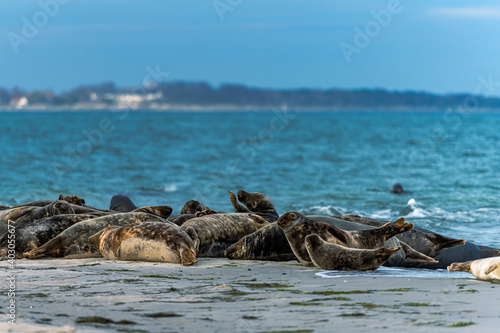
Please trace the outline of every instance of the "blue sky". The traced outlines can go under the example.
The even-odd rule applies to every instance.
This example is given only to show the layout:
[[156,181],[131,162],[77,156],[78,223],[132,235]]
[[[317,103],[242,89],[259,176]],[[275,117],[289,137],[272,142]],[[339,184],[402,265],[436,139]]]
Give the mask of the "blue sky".
[[[391,90],[422,90],[440,93],[459,92],[474,92],[479,83],[479,77],[491,77],[500,83],[500,3],[492,1],[381,1],[217,0],[201,1],[57,0],[23,1],[2,0],[0,8],[0,87],[19,86],[26,89],[53,89],[61,92],[79,85],[113,81],[119,86],[140,86],[150,66],[169,73],[168,80],[206,81],[212,84],[237,83],[270,88],[383,88]],[[355,43],[357,32],[369,30],[369,42]],[[377,22],[373,13],[386,13],[392,11],[389,21]],[[340,45],[353,46],[357,50],[346,59]],[[22,30],[27,23],[35,26],[39,31]],[[52,4],[45,11],[40,4]],[[496,86],[495,95],[500,95],[500,86]],[[56,10],[53,4],[61,2]]]

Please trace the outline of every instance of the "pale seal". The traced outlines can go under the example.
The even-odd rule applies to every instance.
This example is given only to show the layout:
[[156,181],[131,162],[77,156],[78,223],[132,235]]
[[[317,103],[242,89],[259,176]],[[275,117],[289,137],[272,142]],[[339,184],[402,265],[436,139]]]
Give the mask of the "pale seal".
[[467,272],[473,275],[480,280],[488,281],[493,282],[500,283],[500,257],[491,257],[493,258],[488,258],[471,261],[460,263],[452,263],[448,268],[448,272],[461,271]]
[[149,261],[156,262],[179,263],[185,266],[191,265],[197,262],[194,243],[190,236],[176,225],[171,223],[155,222],[144,222],[120,227],[108,227],[89,238],[89,244],[98,246],[101,253],[105,259],[112,260]]
[[389,259],[389,257],[402,247],[366,249],[349,248],[338,244],[325,242],[318,234],[311,234],[305,237],[305,247],[314,265],[322,269],[329,270],[357,270],[361,271],[368,270],[375,270]]

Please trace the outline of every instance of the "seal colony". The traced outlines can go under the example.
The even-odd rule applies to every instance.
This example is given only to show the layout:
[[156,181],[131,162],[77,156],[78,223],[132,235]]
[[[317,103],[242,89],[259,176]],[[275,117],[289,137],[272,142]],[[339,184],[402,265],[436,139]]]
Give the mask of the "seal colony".
[[33,259],[65,257],[71,258],[102,257],[112,260],[155,261],[181,264],[185,266],[194,265],[199,257],[226,257],[230,259],[281,261],[298,260],[301,264],[328,270],[375,270],[381,265],[435,269],[448,267],[449,271],[467,271],[484,280],[498,281],[500,266],[500,250],[452,238],[418,227],[402,218],[392,222],[375,220],[352,214],[337,216],[304,215],[298,212],[288,212],[280,216],[270,198],[262,193],[240,190],[237,194],[229,191],[229,200],[235,212],[218,212],[195,200],[189,200],[182,208],[179,215],[171,216],[173,209],[169,206],[148,206],[138,207],[127,195],[119,194],[112,197],[109,209],[101,209],[85,205],[85,200],[76,196],[61,196],[56,200],[40,200],[13,207],[0,204],[0,254],[4,259],[23,258]]

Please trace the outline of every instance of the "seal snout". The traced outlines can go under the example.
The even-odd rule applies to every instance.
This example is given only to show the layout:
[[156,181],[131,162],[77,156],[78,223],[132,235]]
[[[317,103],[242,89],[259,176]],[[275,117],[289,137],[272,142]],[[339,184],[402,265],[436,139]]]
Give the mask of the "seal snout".
[[238,200],[241,202],[243,202],[245,198],[249,193],[243,190],[239,190],[241,191],[238,191],[237,196]]
[[291,226],[295,220],[296,220],[300,217],[300,213],[296,212],[288,212],[281,216],[277,221],[278,225],[283,228],[285,228]]

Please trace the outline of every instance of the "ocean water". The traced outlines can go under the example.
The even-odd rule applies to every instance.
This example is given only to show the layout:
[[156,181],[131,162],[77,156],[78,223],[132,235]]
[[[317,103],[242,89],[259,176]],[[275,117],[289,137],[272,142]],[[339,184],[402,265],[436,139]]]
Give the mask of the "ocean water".
[[[187,200],[196,199],[218,211],[231,211],[227,190],[262,191],[271,198],[281,214],[293,210],[308,214],[332,215],[354,213],[391,221],[403,215],[417,225],[454,237],[462,238],[484,245],[500,247],[500,202],[500,114],[463,114],[451,112],[420,113],[400,112],[346,112],[292,113],[277,110],[266,112],[0,112],[0,204],[14,205],[33,200],[54,199],[61,193],[81,196],[91,205],[106,209],[113,194],[122,193],[129,195],[137,205],[171,205],[176,215]],[[389,192],[393,184],[399,182],[411,193],[395,195]]]

